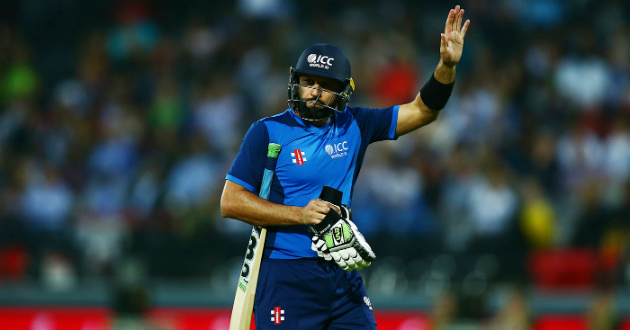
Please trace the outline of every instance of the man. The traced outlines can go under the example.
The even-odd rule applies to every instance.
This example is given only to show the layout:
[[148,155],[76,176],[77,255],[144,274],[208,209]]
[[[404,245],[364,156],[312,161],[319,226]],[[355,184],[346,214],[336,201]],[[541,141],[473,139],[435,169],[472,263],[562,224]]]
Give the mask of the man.
[[[372,309],[358,270],[369,265],[374,255],[355,227],[347,231],[356,243],[350,248],[341,248],[335,252],[323,238],[327,229],[321,232],[316,229],[325,218],[332,216],[334,221],[344,221],[352,226],[347,208],[342,205],[333,205],[318,198],[324,185],[340,190],[343,194],[341,204],[350,205],[353,185],[357,178],[368,145],[373,142],[397,138],[434,121],[450,96],[455,78],[455,67],[462,54],[464,37],[470,22],[463,22],[464,10],[457,6],[449,12],[440,47],[441,58],[432,76],[412,102],[383,109],[370,109],[358,107],[346,107],[354,88],[349,61],[339,48],[324,44],[312,45],[305,49],[290,75],[288,93],[290,109],[274,116],[259,120],[251,126],[229,171],[221,200],[222,215],[268,229],[254,306],[255,322],[258,329],[279,328],[269,315],[278,307],[284,312],[281,327],[289,329],[377,329]],[[266,158],[268,142],[282,145],[268,201],[258,197]]]

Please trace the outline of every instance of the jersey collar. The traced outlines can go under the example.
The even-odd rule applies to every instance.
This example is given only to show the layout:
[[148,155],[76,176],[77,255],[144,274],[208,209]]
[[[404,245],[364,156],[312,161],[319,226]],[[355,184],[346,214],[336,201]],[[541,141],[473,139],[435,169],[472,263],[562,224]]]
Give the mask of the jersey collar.
[[335,120],[337,115],[334,116],[330,118],[330,119],[325,125],[321,126],[315,126],[299,117],[300,116],[296,115],[292,108],[288,109],[291,115],[298,124],[306,130],[313,133],[320,134],[325,132],[330,128],[332,124]]

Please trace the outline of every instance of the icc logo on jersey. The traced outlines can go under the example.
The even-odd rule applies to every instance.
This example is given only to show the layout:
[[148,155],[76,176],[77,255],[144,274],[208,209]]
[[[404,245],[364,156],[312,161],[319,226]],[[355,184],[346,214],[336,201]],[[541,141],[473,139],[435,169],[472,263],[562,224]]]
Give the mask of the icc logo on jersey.
[[311,64],[309,64],[310,67],[314,67],[328,69],[333,65],[334,58],[328,56],[324,56],[315,54],[311,54],[307,57],[307,61]]
[[332,159],[346,156],[348,154],[348,150],[347,141],[344,141],[344,142],[326,145],[324,150],[328,153],[327,154],[331,156]]

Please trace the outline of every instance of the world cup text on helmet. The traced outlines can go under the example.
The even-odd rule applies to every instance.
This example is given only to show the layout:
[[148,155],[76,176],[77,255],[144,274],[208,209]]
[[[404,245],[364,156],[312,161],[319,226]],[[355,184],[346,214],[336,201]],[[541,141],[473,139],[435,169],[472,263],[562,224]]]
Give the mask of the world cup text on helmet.
[[[306,48],[302,53],[295,67],[291,69],[288,85],[288,103],[294,110],[296,114],[306,121],[320,121],[330,118],[335,112],[343,112],[355,87],[351,74],[351,68],[349,60],[339,48],[326,44],[315,44]],[[335,80],[341,86],[335,90],[313,86],[300,82],[300,77],[312,76]],[[310,90],[312,97],[305,97],[303,90]],[[332,96],[326,100],[322,97],[323,93],[330,93]]]

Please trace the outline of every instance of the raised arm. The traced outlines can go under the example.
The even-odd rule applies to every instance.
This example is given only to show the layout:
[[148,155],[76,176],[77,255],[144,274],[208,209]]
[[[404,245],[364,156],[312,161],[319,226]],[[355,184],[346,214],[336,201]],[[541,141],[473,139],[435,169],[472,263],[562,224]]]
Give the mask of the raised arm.
[[401,136],[430,123],[437,119],[440,110],[444,107],[450,96],[455,78],[456,66],[462,56],[464,41],[464,37],[470,24],[470,20],[466,20],[462,25],[464,12],[458,4],[455,8],[450,10],[446,21],[444,33],[441,34],[440,56],[440,60],[432,76],[424,86],[412,102],[402,105],[399,110],[396,132],[396,136]]

